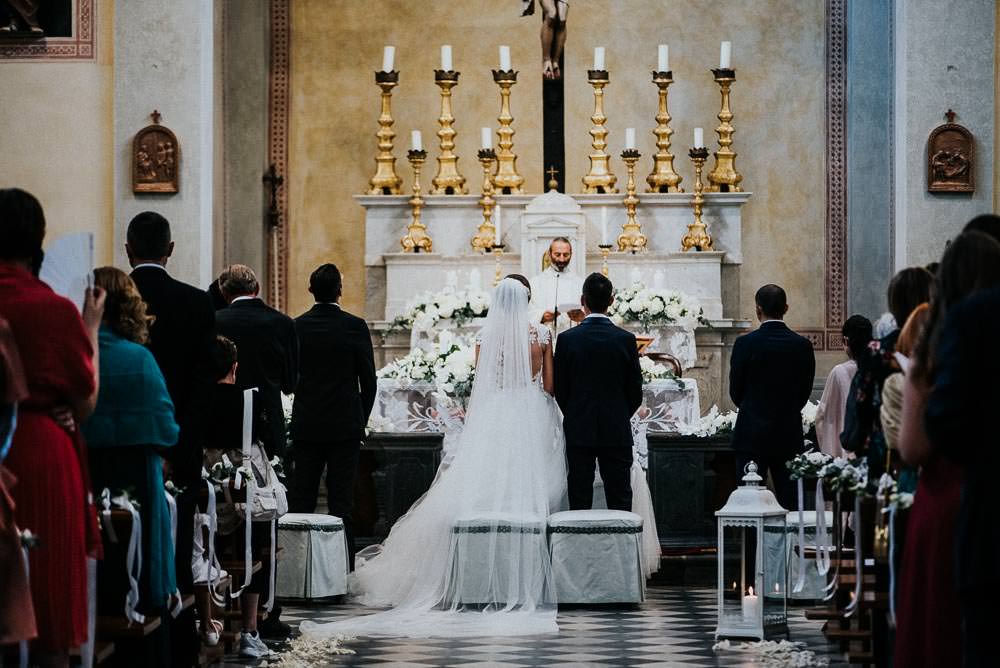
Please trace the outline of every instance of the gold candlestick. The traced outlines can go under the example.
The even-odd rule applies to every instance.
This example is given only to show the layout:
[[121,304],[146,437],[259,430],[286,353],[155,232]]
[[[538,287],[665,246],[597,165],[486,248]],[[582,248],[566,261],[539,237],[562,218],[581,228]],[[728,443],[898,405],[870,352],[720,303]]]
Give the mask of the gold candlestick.
[[381,89],[381,111],[378,119],[379,129],[376,135],[378,139],[378,152],[375,159],[376,163],[376,172],[370,180],[370,187],[367,194],[372,195],[396,195],[401,194],[402,178],[395,173],[395,158],[393,154],[393,139],[396,135],[392,129],[394,121],[391,115],[391,109],[390,105],[392,90],[398,83],[399,71],[379,71],[375,73],[375,82]]
[[522,194],[524,178],[516,170],[516,154],[512,151],[514,130],[512,126],[513,119],[510,108],[510,94],[512,86],[516,83],[517,72],[512,70],[493,70],[493,78],[500,88],[501,100],[501,107],[498,119],[500,126],[497,131],[498,143],[496,173],[493,179],[493,185],[501,194]]
[[505,245],[497,243],[492,245],[492,251],[495,257],[495,275],[494,288],[502,279],[502,258]]
[[409,201],[412,209],[412,219],[407,228],[407,234],[400,241],[404,252],[432,252],[432,240],[426,232],[427,228],[421,221],[421,210],[425,201],[421,198],[420,173],[422,164],[426,161],[427,152],[423,150],[409,150],[407,157],[413,169],[414,174],[412,191],[413,195]]
[[653,132],[657,139],[656,143],[657,151],[654,155],[654,162],[652,171],[646,178],[648,186],[645,192],[656,192],[660,193],[675,192],[685,192],[679,185],[683,178],[674,170],[673,163],[674,156],[670,151],[670,138],[674,131],[668,126],[672,118],[668,111],[668,88],[673,82],[671,71],[654,71],[652,81],[658,88],[658,111],[655,117],[657,125]]
[[594,125],[589,133],[592,137],[592,146],[594,150],[590,155],[590,168],[588,173],[583,177],[584,193],[588,194],[599,193],[614,193],[618,192],[615,186],[617,180],[614,174],[610,172],[609,163],[610,156],[604,150],[607,146],[606,137],[608,133],[604,124],[608,118],[604,115],[603,100],[604,94],[603,89],[609,82],[609,76],[607,70],[588,70],[588,80],[594,88],[595,109],[591,119]]
[[451,89],[457,85],[460,73],[455,71],[435,70],[435,82],[441,89],[441,114],[438,119],[440,130],[436,133],[440,140],[440,148],[441,152],[437,159],[438,167],[437,175],[432,180],[431,194],[438,195],[466,194],[465,179],[458,171],[457,166],[458,158],[453,151],[455,145],[454,138],[457,133],[452,126],[455,119],[452,113],[451,99],[452,95]]
[[702,220],[702,207],[705,201],[703,195],[702,170],[708,155],[708,148],[690,148],[689,155],[695,166],[695,173],[694,196],[692,202],[694,213],[694,221],[687,226],[688,232],[682,239],[682,250],[687,251],[694,249],[701,251],[713,250],[712,239],[707,232],[707,226]]
[[735,130],[731,123],[733,116],[730,107],[730,88],[735,79],[735,69],[712,69],[715,80],[719,85],[721,90],[721,110],[718,116],[720,124],[716,129],[719,139],[719,150],[714,153],[716,161],[714,166],[708,177],[710,184],[707,190],[711,192],[741,192],[739,185],[743,177],[735,170],[735,159],[738,154],[730,148],[733,142],[732,137]]
[[477,155],[483,167],[483,175],[482,196],[479,202],[483,210],[483,219],[478,228],[477,233],[470,242],[474,252],[485,252],[492,248],[495,240],[495,227],[492,221],[492,213],[496,202],[493,196],[494,191],[491,177],[492,165],[497,156],[493,149],[481,149]]
[[601,273],[606,277],[608,277],[609,271],[608,262],[608,258],[613,246],[610,244],[599,244],[599,248],[602,256],[602,266]]
[[621,157],[626,164],[628,173],[626,188],[626,196],[623,201],[627,212],[627,218],[622,227],[622,232],[617,241],[619,251],[628,251],[634,254],[639,251],[647,249],[647,238],[641,233],[641,226],[636,219],[636,208],[640,200],[636,195],[635,166],[641,154],[635,149],[627,149],[622,152]]

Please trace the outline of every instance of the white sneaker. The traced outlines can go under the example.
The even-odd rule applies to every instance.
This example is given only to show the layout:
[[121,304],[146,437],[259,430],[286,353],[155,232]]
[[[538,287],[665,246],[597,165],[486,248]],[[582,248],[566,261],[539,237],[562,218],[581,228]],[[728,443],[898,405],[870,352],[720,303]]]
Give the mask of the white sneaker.
[[270,651],[266,644],[260,638],[256,631],[251,634],[247,632],[240,632],[239,656],[242,658],[266,658],[270,656]]

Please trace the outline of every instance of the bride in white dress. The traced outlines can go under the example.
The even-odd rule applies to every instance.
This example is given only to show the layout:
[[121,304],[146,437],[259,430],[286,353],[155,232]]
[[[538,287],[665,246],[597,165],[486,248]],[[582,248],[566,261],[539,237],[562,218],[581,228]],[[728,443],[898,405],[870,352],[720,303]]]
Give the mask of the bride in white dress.
[[[529,288],[511,276],[499,282],[480,338],[475,378],[464,427],[454,449],[454,458],[440,469],[430,488],[392,528],[383,545],[361,551],[351,583],[352,594],[366,605],[391,609],[328,624],[303,623],[300,630],[307,635],[482,636],[557,633],[555,595],[545,537],[547,515],[565,508],[566,484],[565,445],[559,412],[552,396],[552,349],[549,329],[528,322]],[[460,593],[475,590],[475,602],[463,601]],[[461,563],[474,555],[475,563]]]

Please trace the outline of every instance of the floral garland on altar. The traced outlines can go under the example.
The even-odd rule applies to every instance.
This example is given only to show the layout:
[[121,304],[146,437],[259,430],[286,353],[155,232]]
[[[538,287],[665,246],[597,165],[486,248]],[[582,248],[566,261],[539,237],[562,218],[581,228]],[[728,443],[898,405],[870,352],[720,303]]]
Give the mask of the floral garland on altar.
[[[717,405],[713,405],[707,413],[699,419],[696,423],[682,426],[679,431],[680,435],[700,437],[704,438],[729,434],[734,430],[738,413],[738,409],[722,413]],[[815,423],[818,406],[816,402],[808,401],[801,412],[803,435],[808,435]],[[805,455],[799,455],[796,459]]]
[[464,399],[470,395],[475,371],[475,346],[465,338],[454,334],[448,330],[440,331],[427,350],[418,347],[405,356],[391,362],[377,372],[377,377],[381,379],[394,379],[411,382],[423,381],[433,384],[441,392],[449,396]]
[[638,322],[648,331],[652,326],[677,325],[691,330],[702,324],[707,324],[702,308],[698,300],[676,290],[667,290],[646,288],[643,284],[636,282],[631,287],[615,290],[614,300],[608,312],[613,321],[620,325],[627,322]]
[[640,356],[639,363],[644,385],[657,380],[676,380],[677,376],[672,369],[662,364],[658,363],[646,356]]
[[431,331],[441,320],[451,320],[456,326],[460,327],[475,318],[485,317],[488,313],[490,301],[490,294],[480,289],[472,288],[465,290],[460,290],[450,285],[437,292],[425,292],[411,299],[407,304],[405,313],[395,318],[388,326],[389,332],[409,329],[415,331]]

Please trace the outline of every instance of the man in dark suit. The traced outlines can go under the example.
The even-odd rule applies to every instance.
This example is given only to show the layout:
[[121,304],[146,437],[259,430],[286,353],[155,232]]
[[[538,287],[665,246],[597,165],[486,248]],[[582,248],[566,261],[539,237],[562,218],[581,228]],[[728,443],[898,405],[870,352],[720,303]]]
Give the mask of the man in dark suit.
[[259,284],[253,269],[245,265],[235,264],[228,267],[220,277],[220,289],[230,306],[215,313],[219,332],[235,343],[239,352],[239,364],[236,383],[240,389],[258,388],[263,408],[261,441],[269,457],[284,456],[286,444],[286,426],[281,398],[281,393],[292,394],[295,390],[298,373],[298,344],[293,319],[264,303],[258,296]]
[[300,377],[293,408],[291,431],[294,446],[295,472],[289,508],[294,512],[313,513],[316,508],[320,479],[325,466],[329,513],[344,520],[351,566],[353,570],[355,547],[352,515],[356,472],[365,429],[376,398],[376,374],[371,336],[366,321],[343,310],[338,303],[342,293],[342,277],[336,265],[324,264],[311,273],[309,289],[316,301],[313,307],[294,321],[300,344]]
[[815,372],[815,357],[809,340],[791,331],[782,320],[788,308],[785,291],[777,285],[769,284],[759,289],[755,297],[757,318],[762,323],[758,329],[737,339],[732,349],[730,375],[730,397],[739,409],[732,443],[736,454],[739,478],[743,476],[746,464],[754,460],[762,477],[770,471],[778,502],[785,508],[796,507],[796,495],[786,465],[787,460],[802,452],[804,444],[801,419],[801,410],[811,394]]
[[[142,212],[129,222],[125,249],[132,269],[131,277],[147,305],[147,312],[156,317],[150,328],[149,347],[163,373],[180,429],[177,445],[163,452],[171,468],[170,476],[177,487],[186,490],[177,497],[178,521],[175,557],[178,589],[185,595],[194,592],[191,559],[193,547],[193,521],[203,462],[203,454],[196,398],[203,395],[211,385],[209,370],[215,336],[215,313],[208,296],[205,292],[171,277],[165,267],[174,249],[168,221],[157,212]],[[193,608],[185,611],[172,623],[175,665],[194,665],[200,645],[195,628]]]
[[595,461],[600,468],[608,509],[632,511],[631,467],[633,459],[633,440],[631,418],[642,402],[642,379],[635,336],[613,324],[606,314],[613,300],[613,286],[603,274],[593,273],[584,281],[581,301],[585,317],[580,325],[564,332],[558,337],[554,360],[555,396],[564,416],[568,473],[568,489],[570,508],[574,510],[590,509],[592,505]]

